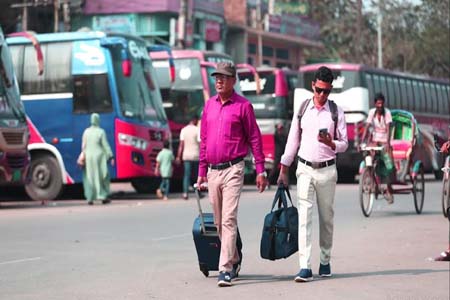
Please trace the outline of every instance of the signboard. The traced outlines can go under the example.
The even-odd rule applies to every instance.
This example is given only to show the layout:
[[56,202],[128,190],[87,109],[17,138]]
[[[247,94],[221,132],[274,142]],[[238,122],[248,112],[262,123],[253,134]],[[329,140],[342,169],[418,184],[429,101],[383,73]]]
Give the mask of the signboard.
[[127,14],[123,15],[97,16],[93,17],[93,29],[96,30],[110,32],[126,33],[131,34],[136,34],[136,19],[134,14]]
[[219,42],[221,39],[221,28],[220,23],[216,22],[217,21],[205,20],[205,39],[206,41],[215,42]]

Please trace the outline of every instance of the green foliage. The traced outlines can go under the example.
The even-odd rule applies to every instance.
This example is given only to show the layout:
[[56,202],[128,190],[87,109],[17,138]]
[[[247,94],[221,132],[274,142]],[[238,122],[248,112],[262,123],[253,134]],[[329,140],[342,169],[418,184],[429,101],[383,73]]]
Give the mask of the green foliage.
[[450,78],[450,35],[449,0],[423,0],[419,4],[415,1],[397,0],[374,0],[370,1],[354,0],[333,0],[315,1],[309,0],[310,10],[310,17],[319,22],[321,26],[321,35],[325,48],[322,52],[311,53],[316,57],[309,57],[305,59],[313,59],[319,57],[325,57],[349,62],[362,63],[373,66],[377,66],[377,26],[378,6],[381,6],[382,23],[383,68],[440,77]]

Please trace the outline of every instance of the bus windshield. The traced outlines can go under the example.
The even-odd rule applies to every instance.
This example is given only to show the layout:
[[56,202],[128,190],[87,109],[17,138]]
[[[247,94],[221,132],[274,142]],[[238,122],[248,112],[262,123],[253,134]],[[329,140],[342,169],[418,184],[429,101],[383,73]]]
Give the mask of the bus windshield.
[[287,113],[287,101],[281,97],[277,97],[275,94],[275,74],[272,72],[259,72],[261,93],[256,95],[256,85],[253,73],[241,72],[239,74],[240,85],[242,92],[246,98],[250,100],[254,108],[256,118],[283,118]]
[[14,75],[14,71],[11,58],[8,51],[3,51],[4,45],[0,49],[0,74],[1,72],[0,81],[0,118],[13,118],[18,119],[22,122],[26,121],[25,120],[25,115],[23,106],[20,100],[19,92]]
[[168,119],[176,123],[183,124],[188,124],[192,116],[200,116],[204,103],[203,89],[200,66],[199,60],[195,58],[184,58],[182,59],[174,59],[175,69],[175,81],[171,84],[169,74],[169,64],[167,60],[153,61],[161,91],[164,106]]
[[[354,87],[361,86],[360,78],[358,72],[353,71],[332,70],[334,76],[332,93],[340,93]],[[311,84],[314,79],[315,72],[306,72],[302,73],[300,83],[299,81],[300,87],[304,88],[312,92],[312,84]]]
[[159,121],[165,123],[167,122],[166,115],[162,106],[160,93],[154,81],[156,78],[146,48],[144,44],[140,45],[139,41],[129,40],[129,55],[131,63],[131,76],[127,77],[122,73],[122,59],[120,47],[111,47],[110,49],[113,62],[115,78],[118,88],[120,109],[124,117],[137,119],[140,121]]

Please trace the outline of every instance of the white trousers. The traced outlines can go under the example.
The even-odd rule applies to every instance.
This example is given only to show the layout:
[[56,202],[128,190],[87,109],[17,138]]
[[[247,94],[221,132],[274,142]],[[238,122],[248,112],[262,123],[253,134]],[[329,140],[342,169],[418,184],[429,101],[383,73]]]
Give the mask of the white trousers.
[[337,173],[336,166],[334,165],[318,169],[314,169],[298,161],[298,165],[296,173],[297,177],[297,191],[299,226],[298,236],[299,246],[299,262],[300,268],[311,269],[311,255],[312,243],[311,239],[312,229],[312,212],[316,194],[319,220],[320,240],[320,264],[329,264],[330,260],[333,239],[334,215],[334,199],[337,177]]

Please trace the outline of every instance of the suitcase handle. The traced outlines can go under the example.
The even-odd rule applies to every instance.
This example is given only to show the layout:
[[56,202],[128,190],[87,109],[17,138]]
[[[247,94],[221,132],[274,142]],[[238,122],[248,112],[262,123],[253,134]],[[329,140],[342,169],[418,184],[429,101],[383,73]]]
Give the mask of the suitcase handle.
[[205,223],[203,216],[203,212],[201,207],[200,198],[200,191],[199,191],[197,183],[196,182],[193,186],[195,195],[196,195],[196,200],[198,208],[200,220],[202,231],[205,235],[206,232]]

